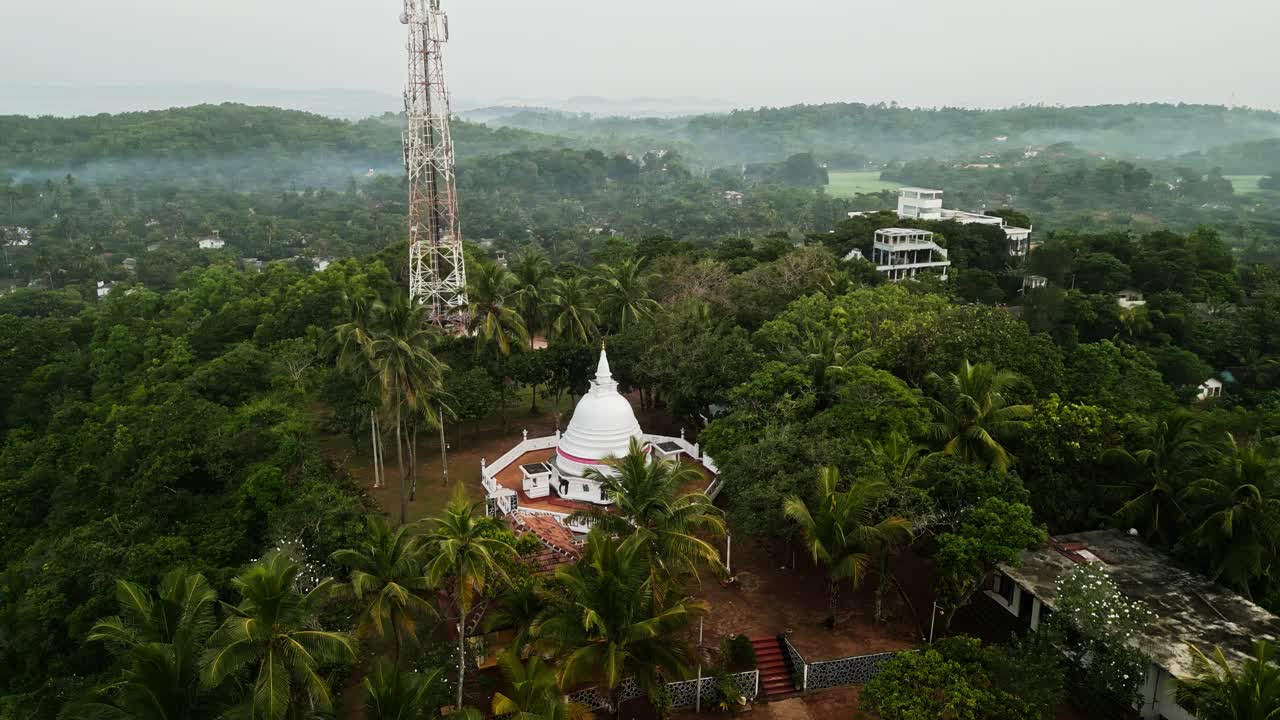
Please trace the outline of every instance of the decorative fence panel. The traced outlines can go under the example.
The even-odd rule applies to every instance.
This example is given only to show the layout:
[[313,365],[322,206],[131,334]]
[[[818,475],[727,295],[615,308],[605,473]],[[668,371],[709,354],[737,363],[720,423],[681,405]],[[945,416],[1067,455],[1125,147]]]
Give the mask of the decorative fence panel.
[[806,676],[808,665],[803,656],[790,642],[788,637],[783,636],[784,647],[789,657],[790,662],[793,669],[793,684],[797,690],[805,691],[807,684],[807,678]]
[[837,660],[813,663],[807,666],[806,677],[806,689],[813,690],[865,683],[877,676],[883,664],[897,655],[896,651],[877,654],[851,657]]
[[[666,688],[671,697],[673,709],[697,705],[699,680],[693,680],[668,683]],[[595,710],[607,711],[611,709],[606,695],[595,687],[591,687],[569,694],[569,699]],[[754,700],[758,692],[758,671],[753,670],[735,674],[731,676],[738,688],[741,695],[749,700]],[[701,681],[701,700],[702,704],[717,703],[723,699],[714,677],[704,677]],[[643,693],[633,678],[627,678],[621,685],[620,702],[625,702],[641,697]]]
[[[672,700],[671,708],[694,707],[699,702],[698,693],[699,681],[695,680],[669,683],[665,686]],[[754,700],[758,691],[758,671],[753,670],[735,674],[731,676],[737,687],[740,695],[749,701]],[[701,681],[701,704],[706,706],[721,702],[724,698],[714,677],[704,677]]]

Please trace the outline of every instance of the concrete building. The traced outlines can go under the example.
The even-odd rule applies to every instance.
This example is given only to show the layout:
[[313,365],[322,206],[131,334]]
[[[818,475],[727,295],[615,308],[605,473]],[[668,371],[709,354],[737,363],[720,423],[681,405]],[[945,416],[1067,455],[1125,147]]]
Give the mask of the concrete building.
[[887,228],[876,231],[873,244],[871,261],[879,272],[884,273],[891,282],[915,277],[922,272],[929,273],[940,272],[944,280],[950,264],[947,251],[934,242],[932,232],[903,228]]
[[1223,392],[1224,383],[1216,377],[1211,377],[1202,383],[1199,387],[1197,395],[1198,399],[1202,401],[1221,397]]
[[96,286],[96,298],[101,299],[107,297],[114,288],[114,282],[98,280]]
[[1117,293],[1117,302],[1123,309],[1130,309],[1134,307],[1144,306],[1146,303],[1142,292],[1135,289],[1125,289]]
[[1048,286],[1048,280],[1045,276],[1035,275],[1027,275],[1023,277],[1022,290],[1023,293],[1033,290],[1044,288]]
[[198,239],[198,245],[200,249],[207,250],[219,250],[225,248],[225,241],[221,239],[219,231],[215,230],[212,235]]
[[899,217],[905,219],[932,220],[942,220],[942,199],[943,191],[931,189],[912,187],[901,187],[899,191],[897,211]]
[[960,210],[942,208],[942,190],[911,187],[899,188],[898,207],[897,211],[899,218],[938,221],[951,221],[963,224],[977,224],[997,226],[1004,230],[1008,244],[1009,255],[1013,257],[1025,257],[1031,248],[1030,237],[1033,229],[1008,225],[1004,219],[997,216]]
[[1145,603],[1158,616],[1133,642],[1152,659],[1141,693],[1140,716],[1146,720],[1194,720],[1193,716],[1174,702],[1175,679],[1194,676],[1188,643],[1209,654],[1218,646],[1231,662],[1244,662],[1251,656],[1254,639],[1280,639],[1280,618],[1198,574],[1182,569],[1171,557],[1118,530],[1101,530],[1054,537],[1047,548],[1022,552],[1020,567],[1001,566],[986,594],[998,605],[1035,631],[1053,610],[1058,577],[1078,563],[1101,563],[1124,596]]

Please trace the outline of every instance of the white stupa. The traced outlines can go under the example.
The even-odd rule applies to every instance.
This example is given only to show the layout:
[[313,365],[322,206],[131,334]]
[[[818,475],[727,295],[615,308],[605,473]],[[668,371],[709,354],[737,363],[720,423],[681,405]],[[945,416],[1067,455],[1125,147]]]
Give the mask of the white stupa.
[[[643,442],[642,431],[629,401],[618,392],[616,381],[612,377],[605,350],[602,344],[596,375],[588,393],[578,402],[566,431],[561,435],[553,462],[560,488],[584,477],[589,467],[606,473],[609,459],[621,458],[627,454],[632,439]],[[570,490],[561,495],[577,495]]]

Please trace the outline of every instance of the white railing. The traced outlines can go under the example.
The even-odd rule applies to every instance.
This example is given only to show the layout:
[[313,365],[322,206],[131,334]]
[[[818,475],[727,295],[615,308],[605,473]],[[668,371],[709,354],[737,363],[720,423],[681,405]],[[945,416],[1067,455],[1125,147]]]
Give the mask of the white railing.
[[[556,447],[559,441],[560,435],[558,431],[555,435],[536,438],[526,438],[510,449],[491,464],[482,459],[482,477],[487,480],[491,480],[499,473],[507,468],[526,453],[538,450],[548,449]],[[488,490],[490,486],[486,484]]]

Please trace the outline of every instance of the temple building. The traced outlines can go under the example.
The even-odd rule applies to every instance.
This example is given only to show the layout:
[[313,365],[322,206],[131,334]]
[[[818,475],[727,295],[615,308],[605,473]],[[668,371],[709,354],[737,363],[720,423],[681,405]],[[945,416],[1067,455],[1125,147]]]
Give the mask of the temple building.
[[613,474],[612,461],[626,455],[634,439],[654,461],[685,462],[698,468],[704,482],[697,488],[713,496],[718,491],[717,472],[714,462],[683,437],[671,437],[644,433],[627,398],[621,394],[611,372],[603,345],[589,391],[578,402],[567,428],[551,436],[531,438],[524,432],[522,441],[492,464],[482,460],[482,481],[491,514],[508,516],[516,514],[550,516],[574,532],[585,532],[587,528],[566,522],[573,512],[595,506],[610,506],[613,502],[599,477]]

